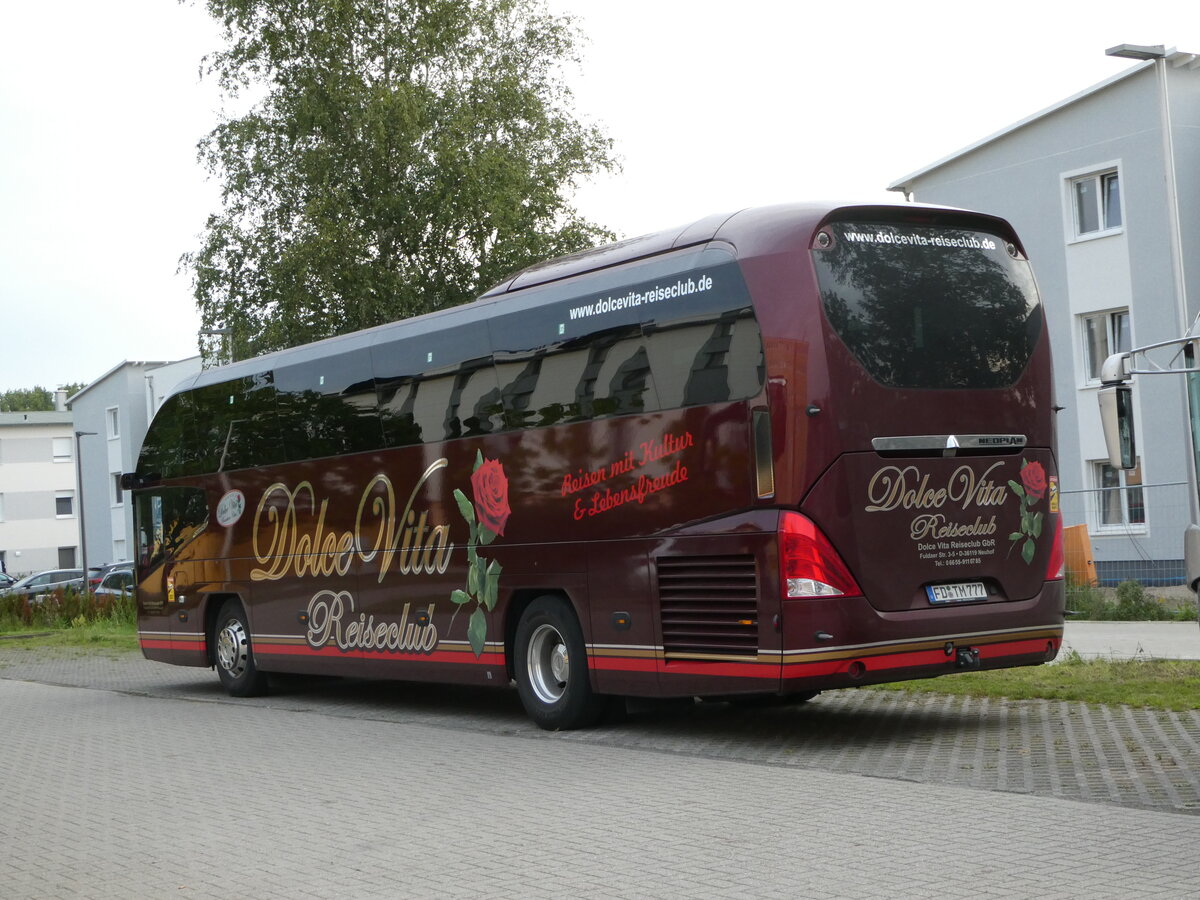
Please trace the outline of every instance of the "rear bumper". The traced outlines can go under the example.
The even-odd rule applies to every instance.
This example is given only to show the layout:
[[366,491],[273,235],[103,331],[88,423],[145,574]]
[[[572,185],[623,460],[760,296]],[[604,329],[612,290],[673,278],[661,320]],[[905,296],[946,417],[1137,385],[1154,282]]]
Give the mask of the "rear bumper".
[[791,601],[784,603],[784,639],[781,657],[781,690],[786,693],[870,684],[936,676],[962,670],[967,662],[982,670],[1041,664],[1055,658],[1062,647],[1064,588],[1062,581],[1046,582],[1039,594],[1025,601],[880,613],[862,598],[821,601]]

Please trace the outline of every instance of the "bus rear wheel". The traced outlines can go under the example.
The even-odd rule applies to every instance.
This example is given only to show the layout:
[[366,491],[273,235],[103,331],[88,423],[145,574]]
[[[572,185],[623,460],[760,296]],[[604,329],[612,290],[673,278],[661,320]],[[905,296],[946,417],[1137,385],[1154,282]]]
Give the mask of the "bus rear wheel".
[[549,730],[567,730],[589,726],[598,721],[605,709],[606,698],[594,693],[591,687],[586,652],[581,629],[572,608],[563,598],[545,596],[535,600],[522,614],[516,630],[514,661],[518,693],[528,715],[539,727]]
[[254,660],[249,628],[245,611],[237,599],[228,599],[221,608],[214,629],[215,657],[216,668],[221,682],[230,695],[236,697],[252,697],[266,693],[268,686],[266,674],[258,670]]

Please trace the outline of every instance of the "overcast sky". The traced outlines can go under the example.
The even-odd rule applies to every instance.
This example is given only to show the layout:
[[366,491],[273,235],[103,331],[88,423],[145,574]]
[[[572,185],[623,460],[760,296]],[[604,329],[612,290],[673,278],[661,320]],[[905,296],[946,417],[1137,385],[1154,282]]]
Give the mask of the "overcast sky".
[[[751,205],[805,199],[900,199],[884,192],[889,183],[1122,70],[1128,62],[1104,57],[1104,48],[1120,43],[1147,43],[1200,52],[1200,19],[1179,2],[898,2],[809,3],[769,0],[547,0],[552,10],[574,13],[588,38],[581,67],[568,73],[580,116],[601,124],[615,141],[623,172],[581,189],[576,201],[586,215],[624,237]],[[53,3],[8,3],[0,22],[0,390],[94,380],[123,360],[176,359],[195,354],[198,322],[187,276],[177,273],[179,255],[196,247],[206,215],[217,208],[217,185],[207,181],[196,159],[195,142],[217,123],[221,105],[212,83],[198,79],[200,57],[218,44],[216,28],[199,7],[162,0],[63,0]]]

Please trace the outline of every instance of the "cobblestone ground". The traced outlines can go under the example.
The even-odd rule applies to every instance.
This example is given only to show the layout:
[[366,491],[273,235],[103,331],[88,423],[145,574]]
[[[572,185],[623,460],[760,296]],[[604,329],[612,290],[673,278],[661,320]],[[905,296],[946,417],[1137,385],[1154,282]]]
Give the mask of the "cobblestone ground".
[[[166,668],[131,658],[21,659],[6,654],[0,678],[0,849],[0,896],[7,898],[82,897],[724,897],[937,898],[968,892],[976,898],[1065,898],[1192,897],[1200,895],[1200,818],[1168,812],[976,789],[974,775],[953,784],[925,783],[968,767],[982,773],[978,784],[1038,790],[1015,759],[1037,743],[1010,745],[1012,728],[1108,732],[1122,719],[1094,710],[1084,717],[1046,710],[960,709],[858,691],[853,701],[834,695],[800,711],[733,714],[726,707],[662,708],[634,715],[621,727],[567,735],[549,735],[527,727],[511,694],[305,680],[291,682],[282,696],[252,703],[221,700],[210,673]],[[1116,751],[1096,785],[1122,785],[1132,764]],[[974,740],[945,763],[929,763],[927,755],[953,755],[953,734]],[[1048,784],[1085,783],[1054,764]],[[1097,757],[1078,739],[1068,753]]]
[[137,653],[99,655],[65,651],[25,651],[0,645],[0,678],[93,688],[150,696],[320,713],[332,717],[430,725],[550,741],[626,748],[674,754],[1050,797],[1198,815],[1200,811],[1200,711],[1180,713],[1055,701],[1005,701],[868,690],[831,691],[802,706],[742,710],[726,704],[645,704],[618,723],[595,729],[550,735],[529,723],[513,690],[459,688],[421,684],[293,677],[274,681],[272,696],[250,700],[228,699],[211,670],[173,667],[146,661]]

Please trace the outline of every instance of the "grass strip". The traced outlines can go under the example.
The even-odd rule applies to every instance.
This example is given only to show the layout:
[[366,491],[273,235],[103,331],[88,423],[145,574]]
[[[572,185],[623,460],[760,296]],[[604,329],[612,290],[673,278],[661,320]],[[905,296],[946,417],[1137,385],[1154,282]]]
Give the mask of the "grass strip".
[[947,695],[995,698],[1064,700],[1107,705],[1125,705],[1177,711],[1200,709],[1200,660],[1139,659],[1135,660],[1085,659],[1072,653],[1056,664],[978,672],[961,672],[935,678],[872,686],[878,689]]

